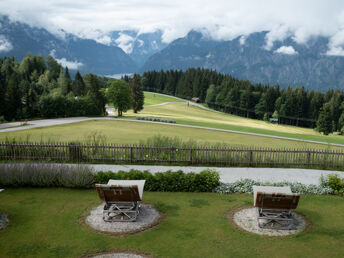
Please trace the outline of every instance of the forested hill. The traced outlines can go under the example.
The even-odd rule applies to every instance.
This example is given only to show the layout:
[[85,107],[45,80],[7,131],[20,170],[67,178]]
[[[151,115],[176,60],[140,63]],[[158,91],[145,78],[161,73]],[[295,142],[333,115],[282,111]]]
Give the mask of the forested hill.
[[212,70],[204,69],[189,69],[185,71],[178,70],[156,71],[150,71],[143,74],[142,82],[143,90],[154,91],[189,99],[193,97],[199,97],[201,101],[206,103],[209,107],[226,112],[250,118],[267,120],[272,117],[278,118],[280,123],[313,128],[317,126],[318,130],[327,134],[331,132],[344,130],[344,95],[343,91],[335,90],[329,90],[325,93],[318,91],[308,90],[303,87],[290,88],[292,87],[281,89],[278,84],[274,86],[258,84],[254,84],[246,80],[239,80],[229,75],[225,75]]
[[330,56],[326,55],[328,48],[328,38],[322,37],[315,37],[303,44],[297,44],[291,36],[281,41],[276,41],[268,48],[266,37],[268,32],[259,32],[225,41],[216,41],[208,38],[199,32],[191,31],[188,35],[172,42],[165,48],[159,52],[151,56],[141,69],[141,71],[177,69],[185,70],[191,68],[201,67],[211,69],[215,69],[221,73],[228,74],[240,79],[249,80],[253,82],[274,84],[279,83],[282,87],[293,86],[304,86],[308,89],[313,89],[323,91],[331,88],[344,89],[344,57],[340,56]]

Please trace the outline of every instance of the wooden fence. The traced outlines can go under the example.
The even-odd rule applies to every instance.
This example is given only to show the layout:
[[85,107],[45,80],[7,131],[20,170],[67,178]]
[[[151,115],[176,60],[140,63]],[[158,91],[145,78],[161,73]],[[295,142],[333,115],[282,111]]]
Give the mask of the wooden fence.
[[116,145],[100,145],[66,144],[50,144],[32,143],[18,144],[0,143],[0,160],[30,160],[61,161],[84,162],[115,162],[138,163],[172,163],[195,164],[210,164],[260,166],[266,165],[273,166],[299,166],[344,167],[344,151],[338,151],[308,150],[274,149],[219,148],[187,148],[165,147],[132,146]]

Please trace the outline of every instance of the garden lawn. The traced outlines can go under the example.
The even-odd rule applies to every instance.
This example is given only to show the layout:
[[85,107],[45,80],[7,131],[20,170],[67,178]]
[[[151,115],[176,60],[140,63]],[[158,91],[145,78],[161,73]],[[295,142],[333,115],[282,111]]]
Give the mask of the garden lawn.
[[83,224],[83,214],[101,203],[95,190],[47,189],[28,189],[6,189],[0,196],[0,210],[6,212],[10,215],[10,226],[4,230],[0,231],[0,257],[76,257],[97,252],[105,252],[113,250],[135,250],[153,255],[155,257],[316,257],[342,257],[344,250],[343,240],[344,236],[344,221],[341,217],[344,213],[344,205],[343,198],[331,196],[302,196],[297,211],[306,216],[312,224],[307,231],[295,236],[287,237],[264,237],[239,230],[228,221],[227,215],[229,211],[243,206],[252,205],[252,195],[241,194],[223,195],[212,193],[158,193],[144,192],[144,202],[153,204],[161,211],[165,213],[165,217],[159,225],[145,232],[125,237],[119,237],[93,232]]
[[125,144],[138,144],[140,140],[144,141],[148,138],[157,135],[172,137],[179,137],[185,141],[193,140],[204,146],[212,146],[218,143],[227,144],[234,147],[245,147],[250,148],[254,147],[277,148],[319,149],[331,149],[338,150],[340,147],[329,146],[321,144],[317,144],[278,139],[273,138],[232,133],[215,131],[204,129],[181,127],[165,124],[150,123],[123,121],[115,120],[95,120],[62,125],[23,130],[19,131],[0,133],[0,142],[14,139],[18,142],[22,141],[35,142],[66,142],[77,141],[85,143],[93,143],[95,138],[100,140],[102,143]]
[[243,132],[247,132],[263,134],[286,137],[332,143],[344,144],[344,137],[337,135],[324,136],[312,129],[293,126],[273,124],[261,120],[251,119],[241,117],[214,111],[202,109],[197,107],[185,104],[170,103],[165,105],[159,106],[145,107],[139,114],[135,114],[130,110],[123,115],[133,118],[136,116],[147,116],[171,119],[175,120],[180,124],[194,125],[222,129],[234,130]]

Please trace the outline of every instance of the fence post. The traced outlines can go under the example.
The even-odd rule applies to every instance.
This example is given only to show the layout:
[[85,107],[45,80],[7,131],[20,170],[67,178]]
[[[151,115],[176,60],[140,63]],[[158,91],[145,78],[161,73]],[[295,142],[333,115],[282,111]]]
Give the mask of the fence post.
[[250,166],[252,166],[253,160],[253,152],[254,151],[250,150],[250,162],[249,160]]
[[307,156],[307,162],[308,166],[310,166],[311,158],[311,153],[312,152],[308,151]]
[[193,164],[192,153],[192,148],[190,148],[190,163]]
[[130,158],[131,164],[133,161],[133,148],[134,147],[130,146]]

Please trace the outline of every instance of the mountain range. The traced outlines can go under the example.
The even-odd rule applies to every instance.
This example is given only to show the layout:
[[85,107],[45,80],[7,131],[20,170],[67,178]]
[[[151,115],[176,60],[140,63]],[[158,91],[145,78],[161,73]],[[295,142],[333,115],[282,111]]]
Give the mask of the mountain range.
[[273,85],[278,83],[281,87],[292,86],[304,86],[309,89],[314,89],[324,91],[330,88],[344,89],[344,57],[325,55],[328,49],[329,39],[325,37],[313,37],[305,43],[296,43],[292,36],[280,41],[275,41],[268,46],[267,41],[268,31],[258,32],[228,40],[215,40],[197,31],[192,30],[184,37],[174,40],[168,44],[162,41],[162,32],[158,31],[150,33],[139,33],[135,31],[115,31],[109,34],[109,40],[105,43],[83,38],[61,31],[64,36],[57,36],[42,28],[31,27],[23,23],[9,21],[4,15],[0,20],[0,57],[7,56],[14,56],[20,60],[29,52],[33,54],[52,55],[61,63],[72,69],[84,72],[91,72],[101,75],[108,75],[166,69],[180,69],[185,70],[191,67],[199,67],[211,69],[215,69],[219,72],[230,74],[236,78],[248,80],[253,82]]

